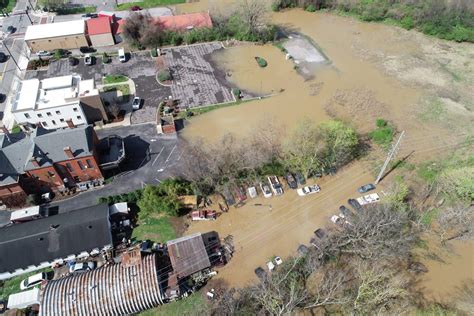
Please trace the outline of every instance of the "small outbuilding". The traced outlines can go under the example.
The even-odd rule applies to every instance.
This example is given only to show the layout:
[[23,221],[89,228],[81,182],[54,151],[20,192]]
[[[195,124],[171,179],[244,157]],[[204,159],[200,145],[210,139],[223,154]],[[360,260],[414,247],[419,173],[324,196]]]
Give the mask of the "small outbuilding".
[[93,18],[86,21],[87,27],[87,33],[93,47],[98,47],[114,45],[115,44],[114,37],[112,33],[111,22],[110,18],[106,16],[101,16],[103,17]]
[[87,39],[85,22],[82,20],[75,20],[63,22],[43,24],[36,24],[28,26],[24,39],[28,46],[32,52],[45,51],[50,51],[56,49],[71,49],[89,46],[89,43]]

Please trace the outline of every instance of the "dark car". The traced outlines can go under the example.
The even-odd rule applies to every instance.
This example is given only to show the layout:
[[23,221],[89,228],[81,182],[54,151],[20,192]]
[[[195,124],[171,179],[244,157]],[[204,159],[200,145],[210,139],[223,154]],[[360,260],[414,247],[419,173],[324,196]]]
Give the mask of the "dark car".
[[374,190],[376,188],[375,185],[371,184],[368,184],[364,185],[359,188],[358,187],[358,192],[361,193],[365,193],[369,191]]
[[96,49],[92,47],[83,46],[79,48],[80,52],[85,54],[88,53],[92,53],[96,52]]
[[326,233],[324,229],[320,228],[314,231],[315,236],[321,239],[323,239],[326,235]]
[[339,210],[343,215],[347,217],[352,215],[352,213],[346,206],[342,205],[339,208]]
[[298,254],[302,256],[308,253],[309,250],[307,246],[303,245],[300,245],[297,249]]
[[82,14],[82,18],[97,18],[98,16],[98,14],[94,13],[88,13],[83,15]]
[[11,34],[15,32],[16,30],[17,29],[13,26],[12,25],[8,26],[6,30],[7,30],[7,33]]
[[289,187],[292,189],[297,189],[298,185],[298,184],[295,178],[291,173],[287,173],[285,178],[287,182]]
[[306,183],[305,178],[302,173],[298,172],[296,174],[295,172],[295,177],[298,185],[305,185]]
[[357,211],[361,211],[362,209],[362,207],[357,200],[353,199],[349,199],[348,202],[349,205]]
[[2,63],[6,61],[7,59],[7,55],[2,52],[0,52],[0,63]]
[[236,202],[234,197],[230,191],[228,190],[224,190],[223,195],[226,202],[228,206],[234,205]]
[[139,11],[143,9],[139,6],[136,5],[129,8],[131,9],[129,10],[134,11]]
[[78,59],[74,57],[72,57],[72,56],[68,58],[68,61],[70,66],[74,66],[78,64]]
[[254,271],[258,278],[263,279],[266,277],[266,273],[264,269],[260,267],[259,267],[254,270]]

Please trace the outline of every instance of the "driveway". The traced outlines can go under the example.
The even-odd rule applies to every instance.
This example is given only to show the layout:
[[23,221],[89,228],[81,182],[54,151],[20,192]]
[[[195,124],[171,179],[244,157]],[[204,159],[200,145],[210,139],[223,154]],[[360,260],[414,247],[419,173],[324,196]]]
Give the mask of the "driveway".
[[52,203],[52,206],[59,206],[59,212],[66,212],[85,207],[97,204],[98,199],[101,197],[126,193],[141,188],[147,184],[158,184],[162,180],[179,174],[179,166],[182,154],[177,135],[157,135],[155,124],[143,124],[132,126],[106,129],[97,131],[99,139],[111,135],[118,135],[124,138],[127,159],[111,182],[102,188],[84,192],[76,196],[66,200]]

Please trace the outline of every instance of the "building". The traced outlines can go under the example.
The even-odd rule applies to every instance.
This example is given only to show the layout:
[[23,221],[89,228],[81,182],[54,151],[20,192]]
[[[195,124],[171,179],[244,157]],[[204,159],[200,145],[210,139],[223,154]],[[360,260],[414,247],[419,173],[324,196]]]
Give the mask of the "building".
[[109,218],[109,208],[106,203],[97,205],[28,222],[3,228],[0,235],[0,280],[5,279],[28,272],[51,266],[53,262],[68,259],[74,259],[82,254],[94,251],[99,254],[102,249],[111,249],[113,245],[111,226]]
[[36,24],[28,26],[24,39],[26,43],[32,52],[45,51],[50,51],[56,49],[72,49],[90,45],[87,38],[85,21],[81,19],[82,20],[75,20],[71,21],[45,24]]
[[201,233],[197,233],[186,236],[173,240],[167,242],[168,252],[173,270],[173,274],[177,277],[178,280],[183,279],[207,268],[211,267],[211,263]]
[[75,128],[48,130],[40,127],[28,132],[11,135],[2,135],[0,153],[0,200],[5,204],[11,206],[18,206],[18,200],[30,193],[63,192],[77,188],[84,190],[90,187],[102,184],[104,179],[98,164],[98,154],[96,148],[99,141],[91,125],[83,125]]
[[87,33],[89,37],[92,46],[97,47],[113,45],[115,44],[114,36],[112,35],[111,20],[108,16],[102,16],[98,18],[89,19],[86,21],[87,29]]
[[69,75],[65,76],[49,78],[41,80],[35,79],[25,80],[20,83],[17,93],[12,102],[12,113],[15,119],[18,124],[39,124],[46,129],[55,129],[65,127],[69,127],[96,122],[102,120],[107,119],[107,117],[99,92],[95,87],[93,79],[86,80],[82,80],[79,75]]

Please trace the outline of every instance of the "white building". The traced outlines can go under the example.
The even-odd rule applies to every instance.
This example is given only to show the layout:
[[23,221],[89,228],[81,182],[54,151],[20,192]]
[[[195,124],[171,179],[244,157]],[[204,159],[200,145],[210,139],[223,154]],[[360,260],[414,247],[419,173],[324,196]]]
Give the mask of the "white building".
[[68,75],[59,77],[49,78],[41,80],[35,79],[26,80],[21,82],[17,93],[12,102],[12,113],[17,123],[22,124],[28,123],[33,124],[40,124],[47,129],[54,129],[66,127],[72,123],[76,126],[89,123],[81,103],[81,99],[95,98],[100,100],[99,91],[95,89],[93,79],[87,80],[81,80],[81,77],[77,75]]

